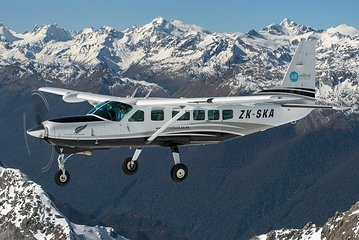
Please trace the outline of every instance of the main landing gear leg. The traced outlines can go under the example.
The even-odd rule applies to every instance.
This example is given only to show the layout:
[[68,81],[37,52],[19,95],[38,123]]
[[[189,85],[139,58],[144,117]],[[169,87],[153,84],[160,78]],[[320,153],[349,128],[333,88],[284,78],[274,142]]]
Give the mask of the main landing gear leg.
[[143,149],[141,148],[137,148],[132,158],[130,157],[124,160],[122,164],[122,168],[126,175],[132,175],[136,173],[138,169],[138,162],[137,160],[141,153]]
[[70,176],[69,172],[65,170],[65,162],[74,154],[71,154],[65,158],[62,147],[60,150],[60,153],[58,157],[58,165],[59,169],[55,175],[55,181],[57,185],[62,186],[66,185],[69,181],[70,180]]
[[171,178],[176,182],[180,182],[184,180],[187,176],[188,174],[188,170],[186,166],[184,164],[180,163],[180,159],[179,150],[177,145],[173,145],[175,146],[171,146],[171,149],[175,165],[172,167],[171,172]]

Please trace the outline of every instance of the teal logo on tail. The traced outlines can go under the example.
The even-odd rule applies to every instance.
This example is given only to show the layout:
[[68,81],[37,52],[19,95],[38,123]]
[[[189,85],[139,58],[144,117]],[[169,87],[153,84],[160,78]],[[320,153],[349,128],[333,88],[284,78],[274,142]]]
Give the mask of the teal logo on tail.
[[299,76],[297,72],[294,71],[290,73],[289,77],[292,82],[294,82],[298,81]]

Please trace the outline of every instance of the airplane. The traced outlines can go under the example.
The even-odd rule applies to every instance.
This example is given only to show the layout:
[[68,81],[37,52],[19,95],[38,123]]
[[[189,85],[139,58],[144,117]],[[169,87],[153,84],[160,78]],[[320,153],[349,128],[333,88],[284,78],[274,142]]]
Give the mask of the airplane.
[[193,98],[153,98],[148,95],[144,97],[134,97],[135,93],[130,97],[117,97],[51,87],[41,87],[37,91],[60,95],[65,103],[76,103],[86,101],[94,107],[85,115],[73,116],[43,121],[37,128],[28,130],[27,134],[41,139],[54,146],[58,154],[58,170],[55,176],[56,185],[63,186],[70,181],[70,175],[65,168],[65,162],[75,154],[91,155],[93,150],[123,147],[135,148],[133,156],[125,159],[122,164],[122,168],[125,174],[132,175],[136,173],[139,167],[138,160],[143,149],[149,147],[167,147],[171,149],[174,163],[169,175],[176,182],[182,182],[188,175],[188,168],[180,161],[179,146],[213,144],[247,135],[289,123],[293,123],[306,116],[314,109],[324,109],[345,110],[349,108],[321,105],[315,104],[315,41],[302,39],[299,44],[283,79],[281,86],[258,91],[248,96],[211,97]]

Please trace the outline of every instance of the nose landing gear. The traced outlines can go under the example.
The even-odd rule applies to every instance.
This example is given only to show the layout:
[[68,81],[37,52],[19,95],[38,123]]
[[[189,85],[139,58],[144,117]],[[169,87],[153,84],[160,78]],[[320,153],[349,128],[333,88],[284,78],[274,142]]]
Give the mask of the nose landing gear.
[[65,153],[64,155],[63,150],[61,147],[60,152],[60,153],[58,157],[58,164],[59,170],[56,172],[55,177],[55,183],[59,186],[65,186],[70,180],[70,176],[69,172],[65,170],[65,163],[70,157],[74,155],[75,154],[71,154],[65,158]]
[[65,166],[66,161],[71,157],[76,154],[91,156],[93,152],[87,151],[74,153],[70,154],[66,157],[65,158],[64,149],[62,148],[60,148],[58,149],[60,153],[57,160],[58,160],[58,166],[59,170],[56,172],[55,177],[55,183],[59,186],[64,186],[68,184],[70,180],[70,175],[68,171],[66,171]]
[[70,175],[68,171],[63,172],[62,170],[58,170],[55,175],[55,181],[58,186],[64,186],[68,183],[70,179]]

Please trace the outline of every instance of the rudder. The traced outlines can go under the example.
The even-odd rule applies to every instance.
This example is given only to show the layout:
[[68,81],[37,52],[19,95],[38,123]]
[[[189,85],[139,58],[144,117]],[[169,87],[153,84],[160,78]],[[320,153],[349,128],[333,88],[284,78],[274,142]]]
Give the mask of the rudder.
[[312,40],[306,40],[302,39],[300,42],[296,51],[288,68],[282,83],[282,87],[288,88],[296,88],[315,89],[315,52],[316,42]]

